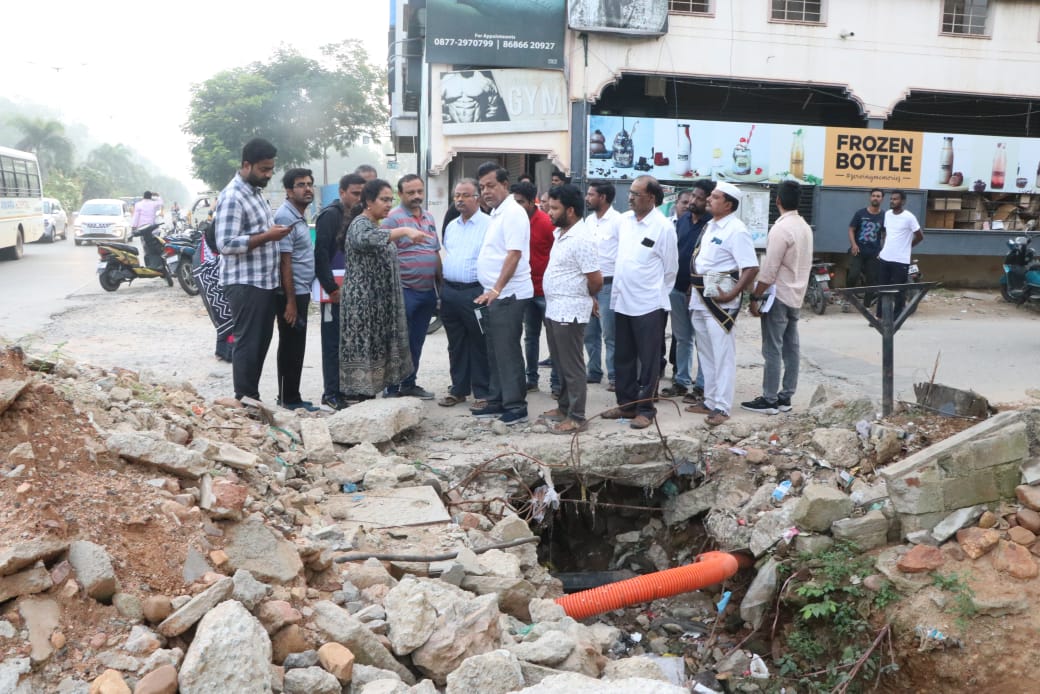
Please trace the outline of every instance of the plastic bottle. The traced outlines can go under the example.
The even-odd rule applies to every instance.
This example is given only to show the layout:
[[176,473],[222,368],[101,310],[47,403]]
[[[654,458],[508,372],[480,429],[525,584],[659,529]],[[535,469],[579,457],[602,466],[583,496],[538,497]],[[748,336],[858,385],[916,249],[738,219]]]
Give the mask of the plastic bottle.
[[954,156],[952,144],[953,137],[944,137],[943,145],[940,154],[940,168],[939,172],[938,183],[944,185],[948,184],[953,171],[953,166]]
[[791,146],[789,170],[791,176],[799,181],[804,179],[804,136],[802,128],[794,132]]
[[691,170],[691,166],[690,162],[692,146],[689,129],[689,124],[683,124],[678,124],[676,157],[672,165],[674,173],[680,176],[686,176],[690,174]]
[[991,189],[1000,190],[1004,188],[1006,171],[1006,152],[1004,142],[999,142],[994,156],[991,180]]

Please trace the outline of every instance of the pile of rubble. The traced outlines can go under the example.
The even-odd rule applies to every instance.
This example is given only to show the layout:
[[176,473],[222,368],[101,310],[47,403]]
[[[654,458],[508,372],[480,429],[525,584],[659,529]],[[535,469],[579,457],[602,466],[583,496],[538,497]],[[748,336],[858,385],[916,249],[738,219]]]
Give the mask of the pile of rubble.
[[[821,391],[803,417],[782,417],[660,437],[607,431],[581,438],[580,448],[531,431],[519,440],[472,425],[414,440],[423,423],[423,403],[414,399],[373,400],[331,415],[296,413],[233,400],[205,402],[188,383],[175,387],[146,383],[136,373],[43,361],[28,369],[17,350],[0,351],[0,694],[46,691],[70,693],[238,692],[650,692],[719,691],[719,679],[750,677],[743,691],[760,691],[757,679],[770,677],[759,651],[741,647],[747,627],[757,628],[776,604],[778,560],[793,552],[815,552],[840,539],[868,550],[899,542],[926,518],[879,474],[893,460],[908,461],[947,431],[931,432],[920,424],[876,421],[875,405],[867,400],[829,401]],[[704,547],[748,554],[758,560],[757,572],[743,572],[726,585],[617,611],[583,624],[567,616],[555,601],[563,588],[541,563],[528,522],[551,524],[565,489],[605,483],[643,489],[661,505],[637,528],[611,537],[610,569],[662,570],[691,561]],[[480,446],[483,455],[422,455],[429,440]],[[978,513],[949,517],[947,538],[976,520],[995,500],[977,499]],[[687,540],[694,525],[705,530],[698,547]],[[595,516],[596,494],[581,499]],[[500,451],[488,450],[487,436],[498,439]]]

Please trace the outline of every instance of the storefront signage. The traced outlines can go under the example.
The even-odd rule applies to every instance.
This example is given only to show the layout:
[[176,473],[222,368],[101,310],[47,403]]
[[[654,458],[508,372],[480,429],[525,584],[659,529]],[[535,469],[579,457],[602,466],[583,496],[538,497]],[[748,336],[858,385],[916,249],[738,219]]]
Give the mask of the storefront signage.
[[661,36],[667,33],[668,0],[639,0],[624,2],[617,0],[569,0],[568,25],[573,31],[599,33],[614,33],[626,36]]
[[568,101],[565,81],[562,73],[553,71],[500,69],[440,72],[441,113],[443,133],[449,135],[498,133],[564,131],[568,129]]
[[1040,139],[779,124],[599,116],[590,116],[587,170],[589,178],[630,179],[645,173],[666,181],[703,178],[743,183],[776,183],[787,178],[811,185],[921,189],[951,191],[993,191],[1040,192]]
[[897,187],[916,188],[921,178],[922,133],[871,129],[856,129],[827,127],[826,132],[826,162],[824,172],[825,184],[859,187]]
[[430,63],[461,64],[500,67],[563,69],[563,56],[566,15],[566,0],[526,0],[520,3],[513,0],[427,0],[426,61]]

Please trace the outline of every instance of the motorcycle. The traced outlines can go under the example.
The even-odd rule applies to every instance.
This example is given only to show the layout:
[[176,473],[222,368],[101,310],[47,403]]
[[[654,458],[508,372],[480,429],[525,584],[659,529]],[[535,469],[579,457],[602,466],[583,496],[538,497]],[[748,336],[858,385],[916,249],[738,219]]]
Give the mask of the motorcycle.
[[826,311],[827,305],[831,302],[833,294],[831,287],[831,283],[834,277],[833,267],[835,263],[823,262],[815,258],[812,263],[805,299],[816,314],[821,315]]
[[175,275],[182,289],[190,296],[198,296],[199,288],[192,273],[196,251],[203,234],[193,228],[179,233],[168,235],[165,240],[166,247],[165,252],[171,257],[167,262],[171,272]]
[[144,248],[144,266],[140,263],[138,247],[128,243],[100,242],[97,247],[100,258],[97,268],[100,283],[103,289],[110,292],[116,291],[123,282],[131,283],[138,278],[163,278],[169,287],[173,285],[173,275],[166,261],[167,248],[162,237],[154,234],[160,225],[155,224],[134,230],[130,238],[141,237]]
[[1030,245],[1035,236],[1021,236],[1007,241],[1008,251],[1003,262],[1003,275],[1000,280],[1001,288],[1001,294],[1004,300],[1010,303],[1022,304],[1028,301],[1040,301],[1040,263],[1037,259],[1035,250]]

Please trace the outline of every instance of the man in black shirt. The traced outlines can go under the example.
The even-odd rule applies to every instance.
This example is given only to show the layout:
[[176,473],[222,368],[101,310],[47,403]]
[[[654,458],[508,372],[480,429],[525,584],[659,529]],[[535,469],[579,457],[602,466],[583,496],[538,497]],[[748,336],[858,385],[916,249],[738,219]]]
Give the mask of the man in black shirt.
[[344,267],[343,246],[345,220],[350,219],[351,208],[359,202],[365,179],[356,172],[342,177],[339,183],[339,197],[321,210],[316,220],[315,249],[315,275],[325,293],[329,295],[329,301],[321,303],[321,330],[323,385],[322,403],[337,410],[347,407],[347,403],[339,388],[340,292],[336,270],[341,282]]
[[[884,215],[881,209],[884,195],[882,190],[875,188],[870,191],[870,199],[868,207],[858,210],[853,216],[849,224],[850,258],[845,287],[874,286],[878,283],[879,269],[879,254],[881,250]],[[868,304],[875,298],[869,295],[866,299]]]

